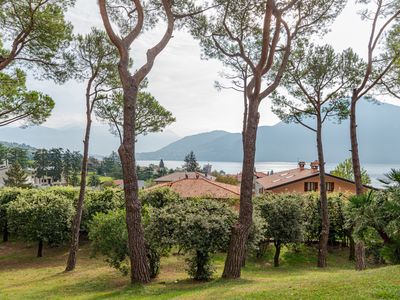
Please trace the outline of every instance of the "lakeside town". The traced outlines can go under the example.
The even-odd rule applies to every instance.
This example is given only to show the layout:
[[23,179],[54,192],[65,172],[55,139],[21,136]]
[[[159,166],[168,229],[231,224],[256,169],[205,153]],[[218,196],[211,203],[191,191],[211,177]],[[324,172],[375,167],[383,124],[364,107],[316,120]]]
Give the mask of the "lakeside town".
[[[400,20],[400,0],[314,0],[180,0],[0,0],[0,299],[400,299]],[[375,164],[379,171],[371,172],[370,166]]]

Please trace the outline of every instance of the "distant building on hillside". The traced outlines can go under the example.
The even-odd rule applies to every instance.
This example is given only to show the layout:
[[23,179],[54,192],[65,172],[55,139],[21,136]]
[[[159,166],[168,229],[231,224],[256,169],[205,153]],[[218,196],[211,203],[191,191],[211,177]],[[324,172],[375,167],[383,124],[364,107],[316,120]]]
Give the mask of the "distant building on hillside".
[[[320,181],[319,178],[319,165],[318,161],[315,161],[310,164],[310,168],[305,167],[305,162],[299,162],[298,168],[275,173],[256,179],[255,184],[255,194],[261,194],[273,192],[274,193],[288,193],[295,192],[300,193],[311,192],[315,192],[319,190]],[[355,194],[356,191],[355,182],[335,176],[326,173],[326,187],[328,192],[339,192]],[[365,186],[369,189],[374,189],[371,187]]]

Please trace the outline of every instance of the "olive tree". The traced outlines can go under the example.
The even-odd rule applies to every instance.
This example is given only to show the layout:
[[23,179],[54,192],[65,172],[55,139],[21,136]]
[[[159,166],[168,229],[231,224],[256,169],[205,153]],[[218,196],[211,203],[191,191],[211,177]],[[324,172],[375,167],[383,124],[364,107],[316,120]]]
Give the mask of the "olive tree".
[[293,243],[298,243],[302,241],[303,228],[302,227],[302,210],[300,204],[296,196],[293,197],[288,194],[281,194],[268,197],[266,197],[260,206],[261,216],[264,218],[267,225],[266,233],[267,237],[273,239],[275,248],[274,263],[275,268],[279,266],[279,259],[282,245]]
[[[150,281],[149,265],[146,256],[146,250],[141,219],[141,206],[138,196],[138,189],[135,156],[135,142],[137,135],[135,125],[137,102],[140,87],[152,69],[156,59],[165,48],[173,36],[174,29],[186,19],[203,10],[190,0],[177,1],[163,0],[156,1],[136,0],[99,0],[100,14],[106,31],[111,41],[118,50],[119,55],[118,70],[123,92],[123,132],[122,143],[119,149],[122,164],[126,207],[126,221],[128,230],[129,256],[131,260],[131,283],[137,282],[146,283]],[[132,71],[130,65],[131,54],[130,49],[145,32],[159,21],[163,21],[162,25],[165,30],[160,40],[147,50],[144,64]]]
[[336,53],[331,45],[316,46],[301,42],[292,53],[288,65],[281,82],[281,88],[277,89],[273,95],[273,110],[285,123],[293,122],[301,125],[315,133],[318,157],[320,186],[319,185],[322,219],[318,259],[318,267],[327,267],[327,250],[329,235],[329,222],[328,205],[325,170],[325,158],[323,144],[323,126],[326,121],[333,118],[340,121],[348,117],[349,105],[349,88],[356,84],[359,78],[358,71],[364,64],[351,49],[346,50],[341,53]]
[[38,246],[37,257],[43,257],[43,246],[45,242],[51,245],[58,245],[62,244],[68,240],[74,211],[73,203],[66,197],[44,190],[28,191],[20,194],[16,200],[11,202],[7,207],[8,223],[10,231],[24,240],[29,241],[37,242]]
[[241,0],[234,1],[222,0],[215,0],[211,3],[217,6],[214,13],[204,14],[195,20],[192,31],[195,37],[199,39],[204,52],[204,56],[221,60],[237,76],[239,88],[244,94],[245,113],[243,124],[243,150],[244,154],[241,187],[239,222],[232,229],[232,236],[223,274],[224,278],[238,278],[245,255],[245,245],[251,228],[253,208],[252,203],[254,162],[255,158],[257,130],[259,121],[259,107],[262,101],[271,95],[279,85],[287,66],[294,42],[300,37],[309,36],[319,31],[325,32],[326,25],[335,18],[345,5],[346,1],[321,0],[265,1]]
[[155,228],[163,228],[164,233],[163,236],[172,236],[173,243],[179,245],[181,249],[191,254],[191,258],[187,259],[188,265],[188,272],[191,277],[196,280],[210,280],[214,271],[211,262],[211,255],[216,252],[226,250],[229,243],[230,230],[236,219],[235,214],[226,205],[213,200],[186,200],[188,201],[176,202],[168,205],[153,215],[153,221],[151,222]]

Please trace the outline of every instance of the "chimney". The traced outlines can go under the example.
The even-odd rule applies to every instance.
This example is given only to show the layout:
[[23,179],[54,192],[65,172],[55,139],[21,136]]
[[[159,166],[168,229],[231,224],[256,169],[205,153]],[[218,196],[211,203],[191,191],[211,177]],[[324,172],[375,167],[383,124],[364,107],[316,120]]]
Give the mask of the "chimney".
[[300,170],[304,170],[305,168],[306,163],[304,161],[300,161],[298,164]]
[[189,177],[187,173],[185,173],[185,178],[188,179]]
[[199,173],[196,173],[196,179],[199,179],[200,176]]
[[312,170],[317,171],[318,171],[319,167],[319,161],[315,160],[316,161],[311,162],[310,166]]

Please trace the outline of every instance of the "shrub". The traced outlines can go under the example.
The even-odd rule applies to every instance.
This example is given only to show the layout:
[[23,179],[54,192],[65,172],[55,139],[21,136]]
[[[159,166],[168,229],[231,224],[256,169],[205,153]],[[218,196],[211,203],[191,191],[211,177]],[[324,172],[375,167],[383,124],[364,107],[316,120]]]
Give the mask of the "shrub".
[[123,191],[113,188],[106,188],[103,190],[87,190],[86,194],[83,212],[82,219],[82,224],[81,226],[84,231],[88,231],[88,225],[96,214],[101,212],[104,213],[122,208],[124,207],[124,202]]
[[7,211],[10,231],[14,233],[24,240],[38,242],[38,257],[42,256],[43,243],[47,243],[51,246],[56,246],[62,244],[69,239],[70,235],[71,222],[74,214],[74,207],[70,200],[64,196],[58,195],[52,191],[42,190],[29,190],[22,193],[18,196],[16,200],[11,202],[8,206]]
[[8,205],[13,201],[16,200],[19,195],[22,191],[22,189],[16,188],[4,188],[0,190],[0,227],[1,231],[3,234],[3,242],[7,242],[9,238],[7,210]]
[[159,188],[155,188],[148,191],[145,190],[141,191],[139,196],[143,206],[147,205],[156,208],[161,208],[167,205],[168,204],[179,200],[179,196],[177,193],[166,187],[163,187]]
[[264,198],[264,201],[260,204],[261,215],[265,220],[267,224],[266,231],[267,238],[272,238],[275,246],[274,267],[279,267],[279,258],[282,245],[293,243],[298,243],[302,241],[302,233],[303,229],[301,203],[297,194],[275,194],[274,195],[270,195]]
[[235,215],[225,204],[211,200],[189,200],[185,201],[172,203],[161,209],[152,215],[151,224],[156,227],[162,228],[163,243],[174,243],[180,246],[182,250],[191,253],[192,257],[187,260],[188,264],[188,273],[194,280],[208,280],[212,277],[213,271],[211,260],[211,254],[226,249],[228,245],[232,227],[236,219]]

